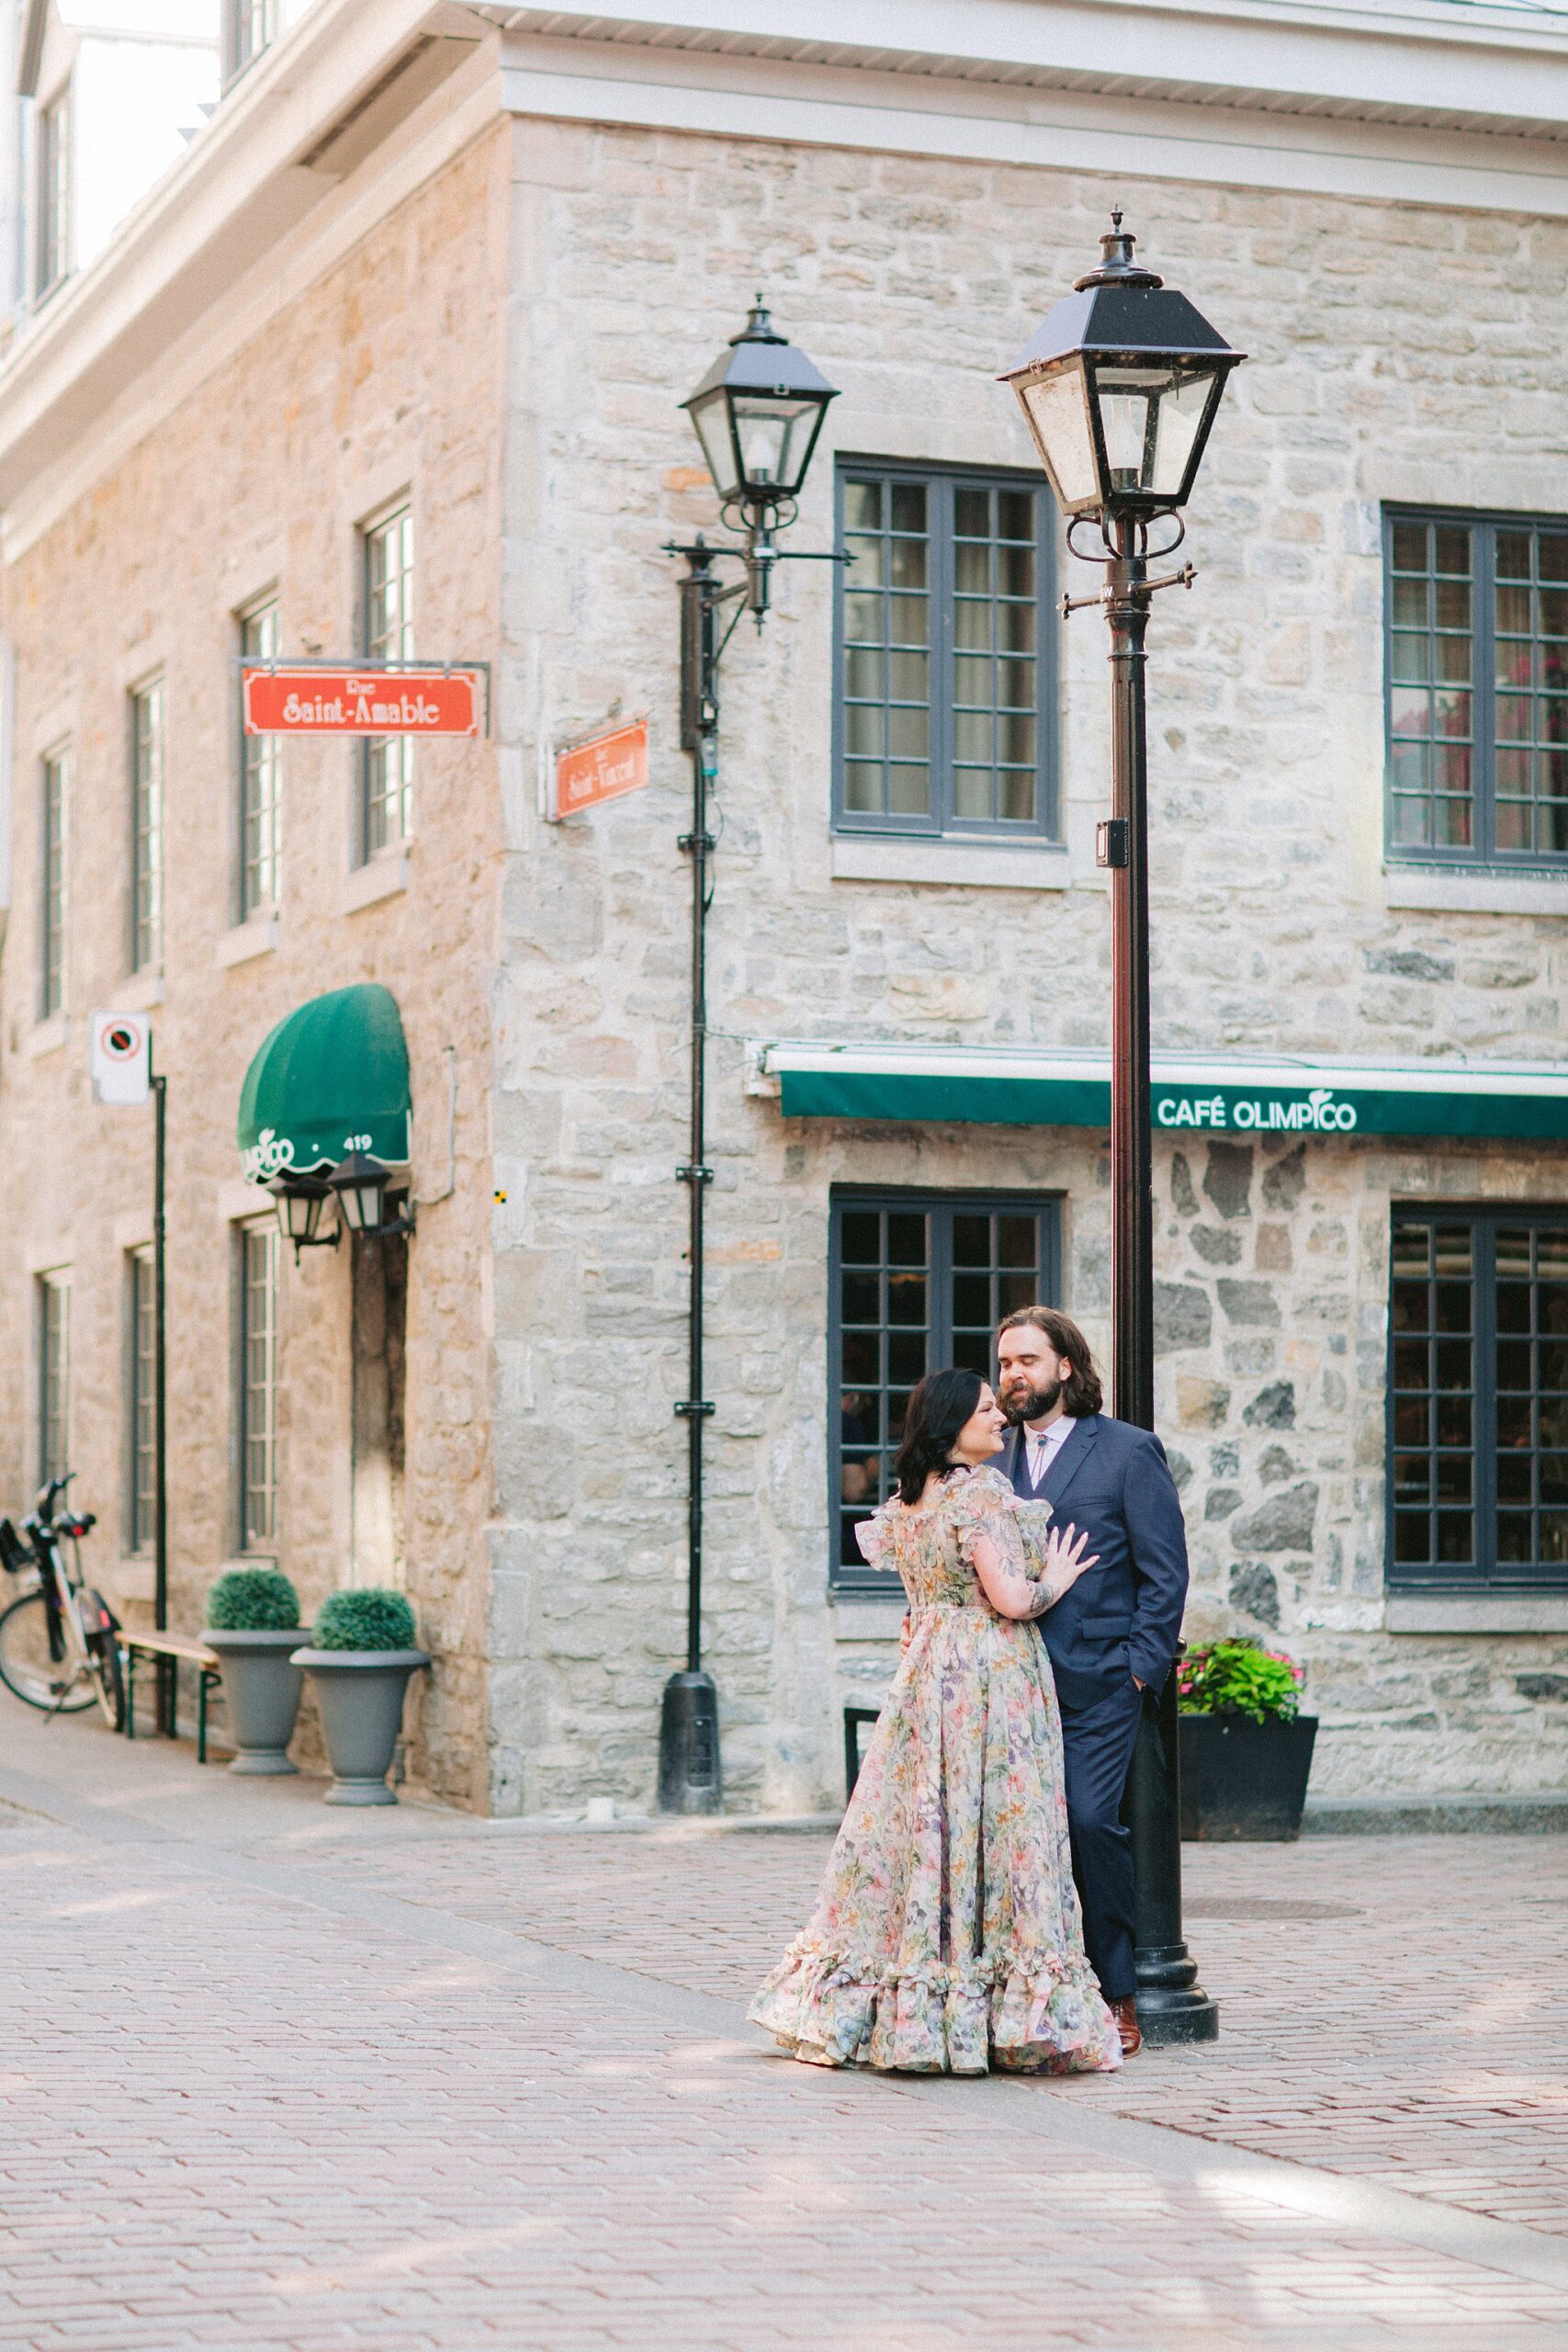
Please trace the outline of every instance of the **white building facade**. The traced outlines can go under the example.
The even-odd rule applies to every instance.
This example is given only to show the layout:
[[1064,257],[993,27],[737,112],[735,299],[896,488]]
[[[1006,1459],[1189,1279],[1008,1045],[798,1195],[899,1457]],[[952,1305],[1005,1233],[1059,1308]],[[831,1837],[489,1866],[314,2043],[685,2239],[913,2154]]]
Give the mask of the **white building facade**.
[[[492,775],[413,800],[417,846],[494,839],[410,943],[355,967],[417,1001],[420,972],[457,972],[483,1013],[471,1185],[489,1188],[481,1246],[428,1302],[472,1348],[422,1373],[477,1441],[472,1544],[447,1594],[449,1720],[478,1755],[468,1799],[510,1813],[650,1800],[660,1689],[684,1653],[685,1127],[690,983],[672,540],[719,528],[712,491],[680,405],[761,287],[780,325],[840,388],[787,547],[852,560],[780,565],[774,615],[725,655],[710,963],[706,1659],[718,1683],[728,1802],[740,1810],[812,1810],[839,1781],[843,1707],[874,1702],[893,1660],[900,1605],[859,1567],[852,1526],[884,1479],[907,1389],[933,1363],[984,1362],[998,1313],[1043,1294],[1108,1346],[1109,899],[1093,854],[1110,752],[1102,621],[1057,612],[1076,570],[1000,370],[1095,254],[1114,203],[1156,266],[1249,356],[1228,393],[1190,518],[1197,585],[1156,605],[1150,669],[1160,1426],[1181,1482],[1195,1568],[1189,1638],[1247,1630],[1306,1663],[1320,1804],[1536,1801],[1561,1789],[1568,1739],[1568,426],[1555,359],[1568,319],[1568,17],[1476,6],[1043,5],[804,12],[786,35],[744,0],[697,13],[387,6],[375,24],[319,0],[241,82],[79,294],[81,319],[17,354],[0,468],[14,597],[107,469],[218,397],[219,366],[400,220],[430,351],[439,352],[443,279],[483,245],[498,310],[490,366],[457,388],[490,453],[468,541],[496,680]],[[584,817],[552,822],[543,786],[558,747],[646,714],[650,786]],[[170,356],[128,413],[106,308],[116,270]],[[334,354],[343,414],[384,366],[373,295]],[[215,1136],[230,1117],[260,1010],[210,1079]],[[51,1081],[19,1029],[0,1077],[18,1108]],[[265,485],[233,477],[213,527],[252,536]],[[405,209],[462,163],[482,193],[425,216]],[[12,824],[17,905],[37,886],[31,832]],[[20,1250],[0,1312],[37,1316]],[[14,807],[48,745],[18,738]],[[220,234],[237,258],[230,285],[202,273]],[[415,1075],[415,1136],[445,1115]]]

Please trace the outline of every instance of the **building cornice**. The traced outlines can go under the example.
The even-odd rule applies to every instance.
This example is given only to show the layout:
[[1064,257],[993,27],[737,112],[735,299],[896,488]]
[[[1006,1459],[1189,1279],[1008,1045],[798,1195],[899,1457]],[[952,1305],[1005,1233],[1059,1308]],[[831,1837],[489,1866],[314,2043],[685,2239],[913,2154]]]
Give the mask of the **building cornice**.
[[756,140],[1105,175],[1124,190],[1134,178],[1262,188],[1334,198],[1568,218],[1568,134],[1513,137],[1324,115],[1286,118],[1276,112],[1055,87],[1006,85],[978,78],[947,79],[714,53],[510,36],[503,50],[505,105],[517,115]]
[[1434,0],[795,0],[784,33],[771,0],[694,0],[676,9],[666,0],[619,0],[614,9],[485,7],[513,42],[572,41],[671,58],[690,54],[902,76],[936,83],[990,82],[1018,89],[1057,88],[1143,100],[1536,137],[1568,137],[1568,16]]

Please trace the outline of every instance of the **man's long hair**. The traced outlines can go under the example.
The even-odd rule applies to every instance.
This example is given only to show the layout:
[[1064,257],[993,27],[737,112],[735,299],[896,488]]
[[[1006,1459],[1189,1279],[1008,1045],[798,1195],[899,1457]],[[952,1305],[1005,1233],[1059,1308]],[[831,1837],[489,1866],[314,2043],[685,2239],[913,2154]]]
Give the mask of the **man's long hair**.
[[1064,1312],[1037,1303],[1019,1309],[1005,1317],[998,1328],[998,1338],[1009,1330],[1031,1325],[1042,1331],[1058,1357],[1069,1362],[1072,1373],[1063,1387],[1062,1408],[1069,1419],[1094,1416],[1102,1410],[1103,1392],[1086,1338],[1075,1322]]

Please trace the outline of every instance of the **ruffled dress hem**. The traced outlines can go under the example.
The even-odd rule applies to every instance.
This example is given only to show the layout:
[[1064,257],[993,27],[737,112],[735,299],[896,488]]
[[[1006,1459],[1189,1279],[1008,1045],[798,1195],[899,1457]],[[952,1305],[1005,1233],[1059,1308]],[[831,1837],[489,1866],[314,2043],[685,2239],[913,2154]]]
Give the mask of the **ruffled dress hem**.
[[931,1962],[902,1970],[890,1963],[829,1951],[800,1939],[766,1979],[747,2013],[798,2061],[828,2066],[865,2065],[880,2071],[981,2075],[996,2070],[1057,2074],[1112,2070],[1122,2063],[1118,2031],[1089,1964],[1065,1966],[1041,1952],[984,1955],[958,1966]]

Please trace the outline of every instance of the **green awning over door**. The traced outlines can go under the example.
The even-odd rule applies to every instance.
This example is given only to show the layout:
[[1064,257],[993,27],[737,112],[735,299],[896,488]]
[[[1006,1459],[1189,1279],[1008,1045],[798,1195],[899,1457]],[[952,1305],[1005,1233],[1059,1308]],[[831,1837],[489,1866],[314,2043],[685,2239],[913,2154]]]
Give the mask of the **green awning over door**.
[[245,1173],[259,1183],[287,1169],[309,1173],[335,1164],[355,1150],[399,1167],[409,1161],[411,1099],[408,1057],[398,1003],[389,989],[378,984],[360,984],[325,993],[295,1009],[272,1030],[252,1060],[241,1092],[237,1138]]

